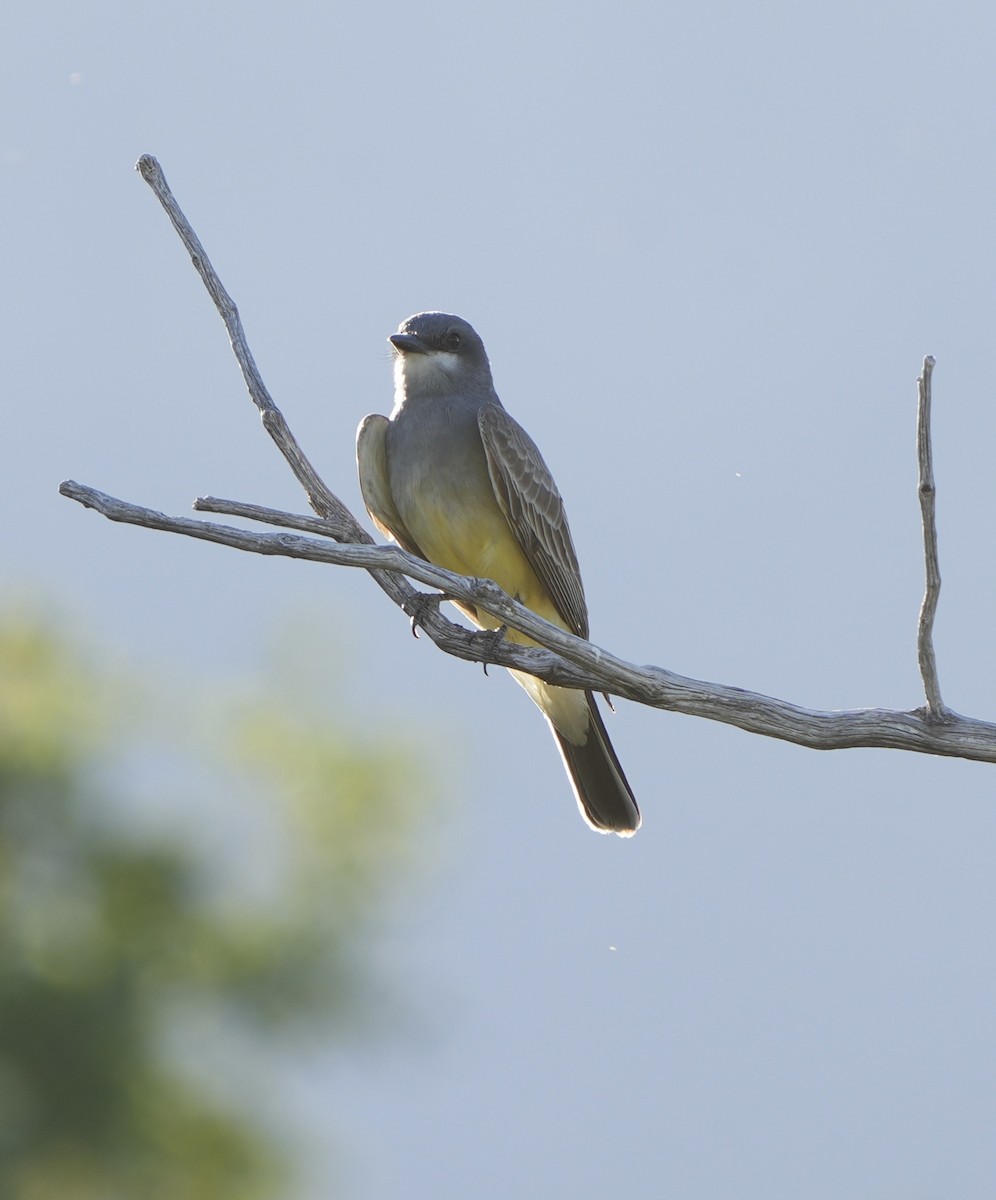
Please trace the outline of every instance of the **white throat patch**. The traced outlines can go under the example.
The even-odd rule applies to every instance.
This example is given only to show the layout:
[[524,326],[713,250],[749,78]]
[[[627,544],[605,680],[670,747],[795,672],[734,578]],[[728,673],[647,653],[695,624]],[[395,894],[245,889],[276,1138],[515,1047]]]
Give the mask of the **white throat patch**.
[[395,402],[400,404],[404,397],[406,386],[421,390],[448,389],[458,377],[462,366],[458,355],[445,351],[434,351],[428,354],[405,353],[397,354],[394,364]]

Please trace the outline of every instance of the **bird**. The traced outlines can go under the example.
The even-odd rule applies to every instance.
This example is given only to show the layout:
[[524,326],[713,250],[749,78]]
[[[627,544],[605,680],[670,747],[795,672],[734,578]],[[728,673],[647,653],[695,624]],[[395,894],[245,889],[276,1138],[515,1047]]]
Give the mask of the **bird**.
[[[357,428],[356,455],[360,490],[367,511],[380,532],[414,555],[460,575],[489,578],[530,610],[564,630],[588,639],[589,617],[579,566],[561,495],[536,444],[506,410],[495,391],[489,359],[481,338],[465,319],[432,310],[408,317],[389,338],[393,350],[394,406],[389,416],[368,414]],[[509,671],[542,712],[552,732],[583,818],[596,831],[630,837],[642,823],[637,802],[609,738],[592,692],[554,686],[518,670]],[[457,606],[481,629],[502,630],[510,641],[529,646],[538,644],[479,608],[462,603]]]

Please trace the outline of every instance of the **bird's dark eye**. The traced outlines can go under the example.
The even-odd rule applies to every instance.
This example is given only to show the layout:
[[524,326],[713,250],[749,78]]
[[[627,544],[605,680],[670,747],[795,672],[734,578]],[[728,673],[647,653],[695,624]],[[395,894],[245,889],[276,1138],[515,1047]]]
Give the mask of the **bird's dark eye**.
[[445,340],[446,349],[450,351],[455,351],[459,349],[462,343],[462,339],[460,333],[454,330],[452,330],[447,333]]

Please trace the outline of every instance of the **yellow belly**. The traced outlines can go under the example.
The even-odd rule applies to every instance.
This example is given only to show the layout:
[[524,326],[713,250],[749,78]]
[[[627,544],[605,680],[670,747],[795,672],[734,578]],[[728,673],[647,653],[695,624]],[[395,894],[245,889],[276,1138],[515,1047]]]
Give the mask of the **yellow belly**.
[[[459,574],[491,579],[505,591],[538,615],[569,632],[569,628],[555,608],[539,578],[535,574],[497,503],[442,507],[425,504],[424,498],[417,511],[405,514],[406,524],[425,555],[435,564]],[[587,700],[583,692],[553,686],[514,669],[511,674],[558,731],[577,744],[587,739],[589,723]],[[495,629],[502,623],[486,611],[468,612],[461,608],[480,628]],[[511,641],[525,645],[538,645],[534,640],[509,627],[504,635]]]
[[[537,614],[564,629],[568,629],[528,561],[496,502],[491,505],[474,504],[445,510],[423,506],[406,522],[421,549],[432,562],[455,573],[491,579],[505,591]],[[481,610],[475,621],[483,628],[496,628],[501,622]],[[535,644],[532,640],[509,628],[508,639],[524,644]]]

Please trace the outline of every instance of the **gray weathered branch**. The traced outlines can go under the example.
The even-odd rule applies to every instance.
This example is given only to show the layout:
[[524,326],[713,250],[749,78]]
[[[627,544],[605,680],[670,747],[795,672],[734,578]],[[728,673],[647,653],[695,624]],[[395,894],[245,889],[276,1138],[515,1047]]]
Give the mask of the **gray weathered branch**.
[[[660,667],[634,665],[545,621],[506,595],[491,581],[457,576],[392,546],[375,546],[366,531],[317,475],[266,388],[247,345],[238,312],[169,189],[158,162],[144,155],[137,166],[165,209],[222,316],[246,384],[266,428],[304,488],[317,519],[209,496],[194,503],[199,511],[239,517],[298,532],[258,532],[189,518],[173,517],[117,499],[74,481],[63,482],[60,492],[112,520],[176,533],[255,553],[291,557],[367,570],[393,601],[446,652],[464,659],[517,668],[559,685],[611,693],[650,706],[715,720],[755,733],[818,749],[878,747],[996,762],[996,726],[947,710],[941,699],[932,642],[932,628],[940,588],[930,438],[930,376],[934,361],[927,357],[919,384],[918,444],[919,492],[923,516],[926,586],[916,644],[927,704],[910,712],[875,709],[831,712],[808,709],[746,690],[683,677]],[[484,609],[546,648],[524,647],[450,622],[439,613],[439,599],[450,597]],[[405,576],[439,590],[434,596],[418,593]]]
[[[191,258],[192,263],[215,304],[227,330],[232,348],[252,400],[259,411],[263,425],[301,484],[312,508],[323,521],[326,535],[344,543],[372,543],[372,538],[347,508],[327,487],[301,449],[265,385],[248,345],[237,307],[218,277],[200,241],[173,196],[159,163],[152,155],[142,155],[135,166],[163,207]],[[419,608],[419,596],[399,574],[373,570],[370,574],[392,600],[412,617]],[[451,651],[451,630],[460,628],[442,617],[437,608],[435,612],[425,610],[422,626],[436,644]]]
[[[742,689],[687,678],[659,667],[634,665],[547,622],[506,595],[492,581],[460,577],[395,547],[365,544],[337,545],[288,533],[260,533],[188,518],[173,517],[122,501],[69,480],[61,485],[62,493],[113,520],[185,535],[264,555],[277,555],[370,570],[401,572],[452,597],[481,607],[550,648],[546,651],[523,647],[448,623],[453,634],[441,648],[460,657],[521,669],[557,684],[613,693],[646,705],[707,718],[816,749],[867,747],[894,748],[996,762],[996,726],[951,713],[944,724],[929,719],[924,711],[904,712],[870,709],[841,712],[811,710]],[[292,528],[321,532],[315,520],[235,501],[199,500],[201,510],[218,511]]]

